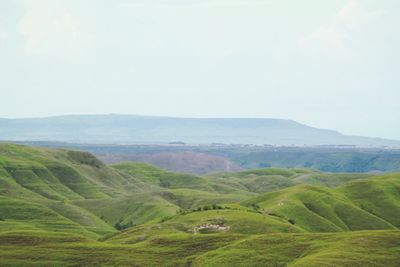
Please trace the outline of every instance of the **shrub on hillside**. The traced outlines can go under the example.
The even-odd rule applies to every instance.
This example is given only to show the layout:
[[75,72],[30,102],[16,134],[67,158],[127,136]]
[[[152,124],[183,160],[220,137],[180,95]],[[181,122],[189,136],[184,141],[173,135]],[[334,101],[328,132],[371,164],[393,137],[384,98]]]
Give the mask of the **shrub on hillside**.
[[121,231],[123,230],[131,227],[135,225],[133,224],[131,220],[129,223],[125,224],[123,224],[122,219],[119,219],[121,220],[114,225],[114,226],[117,230]]
[[171,185],[169,181],[165,180],[161,180],[160,183],[160,187],[167,188],[169,188]]

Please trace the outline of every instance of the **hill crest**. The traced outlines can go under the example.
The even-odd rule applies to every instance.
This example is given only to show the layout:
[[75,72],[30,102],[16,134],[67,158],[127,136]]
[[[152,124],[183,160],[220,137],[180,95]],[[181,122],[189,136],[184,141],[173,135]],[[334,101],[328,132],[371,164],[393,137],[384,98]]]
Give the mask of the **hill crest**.
[[184,118],[128,115],[110,114],[108,115],[72,115],[52,117],[13,119],[0,119],[0,139],[11,141],[49,141],[95,143],[167,143],[179,141],[190,144],[209,144],[214,143],[237,144],[257,144],[309,146],[318,145],[342,145],[376,147],[400,147],[400,141],[384,139],[344,135],[336,131],[316,128],[299,123],[292,120],[264,118]]

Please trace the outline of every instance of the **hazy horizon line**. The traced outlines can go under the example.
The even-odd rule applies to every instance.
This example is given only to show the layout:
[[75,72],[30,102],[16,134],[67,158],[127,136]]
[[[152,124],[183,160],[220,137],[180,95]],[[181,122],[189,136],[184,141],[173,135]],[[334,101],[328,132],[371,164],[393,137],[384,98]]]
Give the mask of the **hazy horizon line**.
[[288,118],[268,117],[241,117],[237,116],[233,117],[224,117],[190,116],[182,116],[160,115],[134,114],[132,113],[76,113],[78,114],[70,113],[64,113],[66,114],[49,115],[45,116],[19,117],[0,117],[0,119],[11,120],[45,119],[48,118],[72,117],[85,116],[130,116],[145,117],[164,118],[187,119],[238,119],[273,120],[278,120],[289,121],[293,122],[309,127],[317,129],[333,131],[338,133],[342,135],[356,137],[367,137],[377,139],[383,139],[393,141],[400,141],[400,139],[383,137],[377,136],[361,135],[357,134],[347,134],[333,128],[319,127],[306,123],[296,120]]

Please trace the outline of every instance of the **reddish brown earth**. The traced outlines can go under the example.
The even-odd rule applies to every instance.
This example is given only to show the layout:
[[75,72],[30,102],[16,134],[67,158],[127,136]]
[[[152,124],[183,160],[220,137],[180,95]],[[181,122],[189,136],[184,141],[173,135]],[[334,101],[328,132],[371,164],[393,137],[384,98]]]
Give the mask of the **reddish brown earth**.
[[203,153],[187,152],[161,152],[163,153],[143,154],[98,154],[97,156],[104,162],[112,164],[128,161],[132,161],[148,163],[170,171],[198,174],[204,174],[214,172],[228,172],[239,171],[241,168],[237,165],[222,157],[212,155]]

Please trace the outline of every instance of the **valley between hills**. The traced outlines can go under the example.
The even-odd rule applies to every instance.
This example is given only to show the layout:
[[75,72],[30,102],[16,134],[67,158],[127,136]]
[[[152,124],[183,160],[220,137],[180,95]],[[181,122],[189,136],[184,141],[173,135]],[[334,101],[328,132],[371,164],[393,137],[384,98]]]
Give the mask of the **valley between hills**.
[[400,173],[332,173],[303,168],[268,168],[202,175],[178,173],[163,170],[144,163],[127,162],[110,165],[104,163],[90,153],[63,149],[38,148],[12,144],[0,144],[0,266],[7,266],[371,266],[400,266]]

